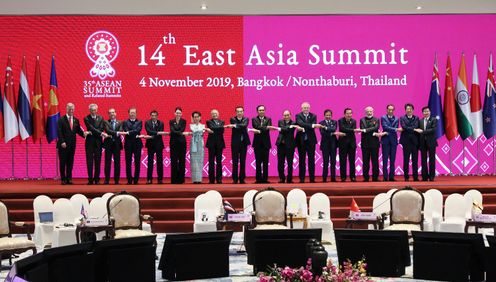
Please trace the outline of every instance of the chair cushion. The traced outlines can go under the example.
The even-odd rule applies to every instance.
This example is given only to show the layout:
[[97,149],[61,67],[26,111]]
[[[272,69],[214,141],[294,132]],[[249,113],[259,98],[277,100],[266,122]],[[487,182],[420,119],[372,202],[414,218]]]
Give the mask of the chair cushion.
[[3,250],[12,250],[21,249],[34,248],[35,246],[34,242],[30,240],[23,238],[17,238],[4,237],[0,238],[0,252]]
[[257,225],[254,229],[258,230],[275,229],[288,229],[288,227],[283,225],[273,224],[260,224],[262,225]]
[[144,236],[155,235],[152,233],[147,231],[136,229],[123,229],[119,230],[115,230],[115,239],[124,238],[135,237]]
[[409,232],[413,230],[414,231],[421,231],[420,225],[416,224],[394,224],[385,228],[385,230],[404,230]]

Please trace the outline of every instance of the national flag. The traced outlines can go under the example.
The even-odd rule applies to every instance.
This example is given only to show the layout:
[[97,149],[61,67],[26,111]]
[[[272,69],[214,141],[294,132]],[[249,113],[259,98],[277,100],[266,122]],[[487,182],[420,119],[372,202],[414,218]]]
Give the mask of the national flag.
[[4,94],[5,94],[3,103],[4,121],[5,143],[8,142],[19,134],[17,115],[16,97],[15,97],[13,76],[12,69],[11,58],[9,55],[6,70],[5,87]]
[[471,113],[470,104],[470,97],[467,88],[466,68],[465,61],[465,57],[463,53],[462,54],[458,77],[455,91],[456,93],[456,110],[458,129],[459,133],[463,140],[467,139],[467,138],[473,134],[473,129],[470,123],[470,117]]
[[81,204],[81,208],[80,213],[84,219],[87,219],[87,213],[85,209],[83,204]]
[[2,94],[1,87],[0,88],[0,139],[3,139],[4,137],[4,125],[3,104],[3,100],[4,98]]
[[33,132],[33,141],[35,142],[40,139],[45,135],[45,122],[44,103],[42,87],[42,80],[40,67],[39,56],[37,56],[36,61],[35,73],[34,92],[32,103]]
[[224,200],[223,203],[223,205],[225,213],[229,214],[233,213],[237,213],[237,212],[231,204],[226,200]]
[[486,138],[490,138],[496,135],[496,90],[494,72],[492,61],[492,53],[490,56],[489,66],[488,69],[485,96],[482,115],[483,115],[483,131]]
[[445,134],[448,140],[450,141],[455,138],[458,134],[456,114],[455,100],[452,76],[452,71],[450,57],[448,53],[445,81],[444,100],[444,118]]
[[472,81],[470,99],[470,107],[471,109],[470,122],[473,129],[472,138],[475,139],[482,135],[483,131],[482,116],[482,111],[480,95],[480,89],[478,75],[477,63],[476,54],[474,54],[473,65]]
[[60,119],[59,105],[57,93],[57,87],[58,89],[56,74],[55,64],[54,57],[52,57],[52,62],[50,80],[50,88],[48,105],[47,116],[47,127],[46,131],[48,143],[58,138],[57,127],[58,120]]
[[437,58],[437,54],[436,53],[434,62],[433,73],[431,85],[429,97],[428,106],[431,111],[431,115],[438,120],[436,131],[436,139],[444,135],[444,127],[442,107],[441,103],[440,90],[440,83],[439,78]]
[[354,199],[353,197],[352,199],[351,205],[350,207],[350,211],[355,212],[360,212],[360,210],[355,200]]
[[27,79],[27,69],[26,64],[25,57],[23,57],[22,62],[22,67],[20,75],[18,98],[18,112],[19,130],[22,141],[28,138],[28,137],[32,135],[32,129],[31,106],[31,101],[28,82]]

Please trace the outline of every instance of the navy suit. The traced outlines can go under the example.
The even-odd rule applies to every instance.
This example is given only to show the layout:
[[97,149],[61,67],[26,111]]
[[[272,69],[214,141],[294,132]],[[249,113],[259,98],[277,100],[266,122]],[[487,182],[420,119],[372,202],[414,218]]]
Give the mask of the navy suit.
[[[383,163],[383,176],[385,181],[394,180],[395,170],[395,161],[398,142],[397,137],[397,129],[399,125],[399,120],[396,116],[388,117],[388,115],[381,116],[381,123],[383,132],[387,132],[387,135],[382,136],[381,141],[382,145]],[[388,169],[388,159],[389,161],[389,172]]]
[[260,134],[255,134],[253,140],[253,146],[255,154],[256,162],[256,183],[268,183],[268,172],[269,154],[271,146],[270,133],[270,129],[266,126],[271,126],[272,124],[271,119],[267,117],[264,117],[263,120],[259,117],[252,118],[252,124],[254,129],[260,130]]
[[122,122],[117,120],[113,121],[109,120],[104,122],[104,126],[105,130],[109,137],[104,140],[103,146],[105,149],[105,164],[104,168],[105,178],[105,183],[109,183],[110,177],[112,159],[113,157],[114,163],[114,183],[117,184],[119,183],[120,175],[120,159],[121,151],[123,148],[121,137],[116,133],[122,131]]
[[93,183],[98,184],[100,180],[101,154],[102,156],[102,139],[101,135],[104,130],[104,121],[101,115],[96,115],[94,119],[90,114],[84,118],[84,122],[87,129],[91,134],[86,137],[85,144],[86,158],[88,178],[89,184]]
[[306,168],[306,156],[308,156],[308,166],[309,178],[310,182],[315,182],[315,147],[317,143],[317,139],[313,125],[317,123],[317,117],[314,113],[310,113],[306,116],[302,113],[298,113],[296,116],[296,124],[305,129],[306,132],[298,131],[296,135],[296,140],[298,148],[299,162],[299,176],[300,182],[304,182],[305,178]]
[[319,123],[327,128],[320,128],[321,137],[320,148],[322,152],[323,156],[323,171],[322,175],[323,179],[323,182],[326,182],[329,169],[329,161],[330,163],[330,168],[331,180],[335,182],[336,174],[336,160],[338,141],[336,137],[333,133],[337,131],[337,120],[323,120]]
[[[291,120],[287,122],[284,120],[279,120],[278,125],[281,129],[278,136],[276,143],[277,148],[278,166],[278,173],[280,182],[284,183],[286,180],[288,183],[292,183],[293,167],[293,162],[295,147],[295,135],[294,137],[295,128],[290,128],[291,125],[295,125],[295,123]],[[285,160],[287,163],[287,178],[284,173],[284,172]]]
[[215,179],[218,183],[222,183],[222,154],[225,147],[224,134],[224,121],[217,119],[218,120],[210,119],[212,120],[207,120],[206,124],[207,128],[212,129],[213,133],[208,134],[206,145],[208,149],[209,169],[208,168],[209,178],[209,183],[214,183]]
[[[435,156],[437,144],[436,131],[437,126],[437,122],[438,122],[436,118],[430,117],[425,124],[424,119],[419,119],[419,128],[423,130],[419,137],[419,147],[421,152],[422,172],[422,179],[425,181],[429,180],[434,182],[435,174]],[[428,163],[427,157],[430,159]]]
[[[236,126],[232,128],[231,143],[231,150],[233,166],[232,178],[235,183],[239,181],[243,183],[246,175],[246,171],[245,167],[246,163],[247,146],[250,145],[250,141],[247,128],[249,123],[249,119],[244,116],[241,120],[236,117],[232,117],[230,120],[230,124],[234,124]],[[239,171],[238,168],[238,163],[239,165]]]
[[419,139],[418,134],[413,130],[419,127],[419,120],[417,116],[413,115],[410,119],[405,115],[400,118],[400,124],[403,130],[400,136],[400,143],[403,147],[403,168],[405,181],[408,181],[409,177],[409,160],[411,155],[412,163],[412,174],[415,181],[418,181],[418,145]]
[[[141,139],[135,137],[141,134],[140,133],[142,129],[142,121],[137,119],[133,121],[129,119],[123,122],[123,131],[130,133],[125,136],[125,145],[124,145],[126,165],[126,173],[127,183],[130,184],[132,183],[137,184],[139,179],[140,174],[141,158],[141,152],[143,145]],[[132,173],[132,169],[133,155],[134,157],[134,167],[135,165],[134,177]]]
[[147,181],[151,181],[153,177],[154,156],[156,155],[157,167],[157,180],[162,183],[163,175],[163,154],[164,144],[162,136],[157,133],[164,131],[164,123],[158,119],[154,124],[151,119],[145,122],[145,128],[147,135],[151,136],[151,139],[147,139],[145,145],[147,149],[148,153],[147,176]]

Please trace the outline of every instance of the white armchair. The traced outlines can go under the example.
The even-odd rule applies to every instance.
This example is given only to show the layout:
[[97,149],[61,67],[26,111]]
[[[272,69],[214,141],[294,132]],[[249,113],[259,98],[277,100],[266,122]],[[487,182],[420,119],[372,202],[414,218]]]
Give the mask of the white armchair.
[[212,196],[212,193],[208,195],[206,194],[201,194],[195,198],[194,207],[194,219],[193,232],[209,232],[217,230],[217,217],[220,215],[219,208],[220,203],[216,202],[217,197],[216,195]]
[[410,233],[412,230],[417,231],[421,231],[423,227],[423,220],[424,198],[422,193],[417,190],[410,187],[405,187],[405,188],[397,190],[391,195],[390,203],[391,203],[390,221],[390,225],[384,229],[389,230],[405,230]]
[[440,225],[440,231],[445,232],[457,232],[461,233],[464,232],[466,221],[466,205],[464,197],[461,194],[455,193],[450,195],[446,199],[445,204],[444,217],[444,221]]
[[288,192],[287,198],[287,203],[286,212],[293,215],[293,218],[298,218],[298,220],[294,220],[293,224],[295,228],[305,228],[307,224],[308,218],[308,209],[307,198],[306,194],[303,190],[299,189],[293,189]]
[[245,213],[249,213],[253,212],[253,199],[254,195],[259,191],[256,190],[250,190],[246,192],[245,193],[243,197],[243,209]]
[[[253,205],[254,209],[252,222],[254,226],[254,229],[287,229],[286,199],[282,193],[272,188],[267,188],[256,193],[253,198]],[[292,229],[292,217],[290,217],[290,226]]]
[[[53,233],[54,227],[53,218],[53,214],[54,210],[53,205],[51,198],[45,195],[39,195],[34,199],[33,204],[34,220],[35,224],[33,240],[38,249],[42,249],[46,246],[51,246],[52,242]],[[40,213],[52,213],[52,221],[48,222],[40,222]]]
[[154,235],[153,233],[142,229],[142,221],[144,220],[149,221],[151,226],[153,227],[153,217],[149,215],[142,215],[140,205],[139,199],[135,196],[124,191],[110,197],[107,202],[107,213],[109,217],[110,224],[113,225],[113,233],[115,239],[134,237]]
[[54,212],[53,216],[54,220],[54,225],[52,243],[52,247],[57,247],[69,245],[76,244],[76,237],[75,232],[76,228],[75,224],[76,224],[75,220],[76,216],[72,205],[69,199],[63,198],[59,198],[54,203]]
[[432,225],[433,231],[439,231],[440,229],[440,225],[443,218],[443,196],[441,192],[439,190],[435,189],[430,189],[425,192],[426,193],[424,194],[429,196],[431,200],[432,212]]
[[322,229],[322,241],[329,243],[333,241],[333,223],[331,220],[331,213],[329,197],[323,193],[317,193],[312,195],[309,201],[309,228],[318,228]]

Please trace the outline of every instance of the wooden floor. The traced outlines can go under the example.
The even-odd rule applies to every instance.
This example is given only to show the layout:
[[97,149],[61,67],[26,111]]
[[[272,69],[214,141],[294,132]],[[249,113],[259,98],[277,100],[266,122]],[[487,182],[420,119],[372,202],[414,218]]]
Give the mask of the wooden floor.
[[440,176],[433,182],[406,182],[402,181],[392,182],[364,182],[358,177],[358,182],[308,183],[278,184],[276,178],[270,179],[272,183],[268,184],[252,184],[255,179],[247,179],[247,184],[232,184],[230,179],[225,179],[223,184],[197,184],[187,183],[179,185],[171,184],[156,184],[146,185],[144,178],[139,185],[86,185],[86,179],[76,179],[74,185],[60,185],[60,181],[50,180],[28,180],[0,181],[0,199],[9,207],[11,220],[29,222],[33,221],[32,203],[34,198],[42,193],[54,199],[63,197],[67,198],[76,193],[83,193],[89,198],[98,197],[107,192],[116,192],[125,191],[135,194],[140,198],[143,214],[151,214],[155,219],[155,232],[185,232],[192,231],[193,225],[193,205],[195,197],[209,190],[217,190],[238,210],[242,209],[242,199],[245,192],[251,189],[259,190],[271,186],[286,194],[293,188],[299,188],[305,191],[308,197],[317,192],[322,192],[329,196],[331,204],[331,216],[335,227],[343,227],[345,220],[349,213],[349,206],[353,197],[362,211],[371,211],[373,198],[377,194],[393,188],[401,188],[408,185],[423,191],[433,188],[440,190],[445,197],[452,193],[462,193],[471,189],[478,189],[483,195],[484,213],[496,213],[496,176]]

